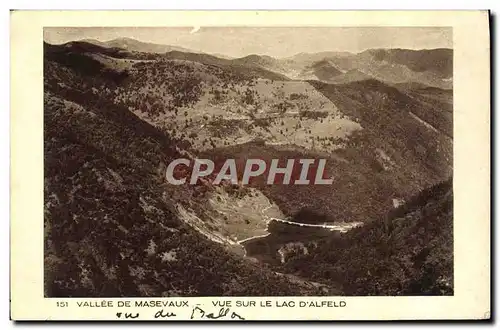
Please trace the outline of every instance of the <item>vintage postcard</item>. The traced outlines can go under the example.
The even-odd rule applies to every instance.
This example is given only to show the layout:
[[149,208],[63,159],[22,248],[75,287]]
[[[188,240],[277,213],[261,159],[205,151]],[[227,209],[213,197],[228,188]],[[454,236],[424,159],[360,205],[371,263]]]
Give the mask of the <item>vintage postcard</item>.
[[417,320],[490,318],[490,81],[489,13],[485,11],[315,11],[223,12],[115,11],[12,11],[11,16],[11,318],[15,320],[160,320]]

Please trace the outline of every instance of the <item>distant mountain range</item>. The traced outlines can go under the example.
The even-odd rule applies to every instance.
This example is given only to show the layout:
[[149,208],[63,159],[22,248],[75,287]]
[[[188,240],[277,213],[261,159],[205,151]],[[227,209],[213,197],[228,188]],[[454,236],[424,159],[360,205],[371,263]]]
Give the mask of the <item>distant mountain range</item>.
[[175,46],[158,44],[139,41],[132,38],[119,38],[104,42],[99,41],[94,39],[84,39],[79,41],[91,43],[104,47],[113,47],[125,49],[131,51],[153,53],[164,53],[174,51],[193,52],[193,50],[181,47]]
[[254,55],[243,58],[246,65],[256,65],[285,75],[293,79],[314,79],[326,82],[339,83],[374,78],[390,84],[396,84],[414,82],[445,89],[452,89],[453,54],[451,49],[415,50],[393,49],[374,49],[355,54],[350,53],[326,52],[309,54],[303,53],[284,59],[275,59],[268,56],[260,56]]
[[[451,294],[452,290],[452,260],[440,261],[452,252],[452,181],[430,189],[453,175],[453,104],[451,50],[370,50],[357,54],[333,52],[297,55],[284,59],[255,55],[232,59],[124,38],[103,43],[91,40],[69,42],[62,45],[44,44],[44,96],[45,296],[99,297],[114,296],[240,296]],[[269,185],[259,176],[248,185],[214,184],[211,175],[195,185],[169,185],[165,178],[166,165],[178,158],[210,158],[217,164],[234,158],[239,174],[247,159],[326,159],[325,174],[333,179],[333,185]],[[303,223],[364,223],[366,227],[341,235],[331,231],[308,232],[288,225],[269,227],[268,217],[291,218]],[[242,241],[256,236],[264,238],[249,257]],[[421,264],[434,268],[441,264],[438,275],[421,269]],[[279,260],[279,251],[288,250],[286,259]],[[394,200],[404,205],[395,210]]]
[[[338,52],[301,53],[285,58],[274,58],[270,56],[253,54],[240,58],[233,58],[220,54],[210,54],[219,59],[232,61],[228,64],[262,68],[285,76],[291,79],[313,79],[333,83],[342,83],[374,78],[390,84],[419,83],[444,89],[452,89],[453,55],[453,50],[445,48],[425,50],[393,49],[371,49],[358,53]],[[130,38],[119,38],[104,42],[93,39],[85,39],[80,41],[91,43],[102,47],[117,48],[134,52],[161,54],[172,52],[180,52],[192,54],[208,54],[177,46],[165,45],[143,42]],[[199,59],[204,63],[208,61],[216,62],[216,60]],[[180,55],[171,54],[171,57]]]

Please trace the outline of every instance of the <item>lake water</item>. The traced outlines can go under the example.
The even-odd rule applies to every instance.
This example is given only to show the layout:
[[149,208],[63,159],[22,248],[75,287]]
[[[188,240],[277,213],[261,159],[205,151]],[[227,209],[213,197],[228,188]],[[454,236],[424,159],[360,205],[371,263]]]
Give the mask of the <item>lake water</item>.
[[262,262],[273,264],[281,264],[282,260],[279,250],[286,244],[300,242],[305,246],[321,239],[334,236],[339,236],[343,233],[355,227],[363,225],[360,223],[312,224],[305,224],[293,222],[286,220],[272,218],[268,224],[268,230],[269,234],[256,237],[240,242],[244,247],[246,251],[246,256],[254,258]]

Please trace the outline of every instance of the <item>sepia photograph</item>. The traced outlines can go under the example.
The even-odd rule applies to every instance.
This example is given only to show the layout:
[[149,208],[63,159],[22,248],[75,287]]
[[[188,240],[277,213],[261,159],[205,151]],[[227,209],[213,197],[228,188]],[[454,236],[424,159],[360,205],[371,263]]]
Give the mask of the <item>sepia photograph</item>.
[[385,27],[314,28],[302,27],[200,27],[196,28],[98,27],[45,27],[44,32],[44,284],[46,297],[302,296],[335,295],[360,296],[453,295],[453,53],[451,28]]
[[490,126],[490,53],[488,11],[12,11],[11,16],[11,172],[10,227],[11,320],[180,321],[255,321],[485,320],[491,319]]

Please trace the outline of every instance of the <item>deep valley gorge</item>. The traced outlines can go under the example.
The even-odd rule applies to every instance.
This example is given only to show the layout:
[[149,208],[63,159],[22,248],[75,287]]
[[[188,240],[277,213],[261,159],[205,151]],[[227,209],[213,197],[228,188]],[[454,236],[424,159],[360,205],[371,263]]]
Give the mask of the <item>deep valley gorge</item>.
[[[288,296],[453,295],[453,50],[448,48],[413,50],[397,48],[368,49],[359,53],[343,52],[303,53],[284,58],[252,54],[237,59],[148,43],[129,38],[120,38],[109,41],[77,40],[60,44],[44,43],[44,291],[46,297],[91,297]],[[265,176],[252,178],[248,185],[228,183],[214,184],[215,172],[192,184],[171,185],[164,175],[169,163],[177,159],[210,158],[217,166],[232,158],[240,174],[248,159],[279,160],[282,165],[289,159],[326,159],[325,173],[333,182],[326,185],[267,184]]]

